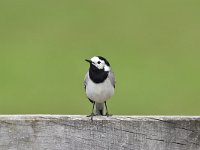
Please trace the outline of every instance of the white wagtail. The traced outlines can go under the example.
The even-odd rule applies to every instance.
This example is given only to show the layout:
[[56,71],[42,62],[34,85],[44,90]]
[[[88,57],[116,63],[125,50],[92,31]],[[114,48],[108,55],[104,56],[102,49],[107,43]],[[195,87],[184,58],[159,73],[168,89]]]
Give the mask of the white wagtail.
[[[86,94],[89,100],[93,105],[92,109],[92,113],[87,117],[91,117],[92,120],[93,118],[93,116],[98,115],[104,115],[104,105],[105,103],[106,111],[106,116],[109,116],[108,109],[106,104],[106,100],[107,100],[114,94],[115,84],[115,78],[110,66],[109,62],[103,57],[99,56],[95,56],[88,60],[86,58],[86,61],[90,63],[89,71],[86,73],[84,81],[84,85]],[[96,114],[94,112],[94,104],[96,107]]]

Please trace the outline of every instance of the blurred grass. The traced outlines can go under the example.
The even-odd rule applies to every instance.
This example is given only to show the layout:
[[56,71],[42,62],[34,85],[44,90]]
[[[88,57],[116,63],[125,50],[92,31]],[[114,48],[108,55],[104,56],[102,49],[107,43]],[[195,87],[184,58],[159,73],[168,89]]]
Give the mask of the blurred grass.
[[57,113],[62,114],[89,114],[91,110],[91,105],[85,97],[83,86],[83,78],[89,66],[84,61],[85,58],[90,58],[95,55],[101,55],[107,58],[110,62],[115,73],[117,81],[115,96],[108,103],[110,112],[114,114],[141,115],[200,115],[200,68],[200,8],[200,1],[192,0],[171,0],[163,1],[153,0],[135,1],[129,0],[125,1],[115,0],[108,1],[104,0],[69,1],[59,0],[60,1],[46,0],[20,0],[16,1],[6,0],[0,0],[0,114],[48,113],[53,114]]

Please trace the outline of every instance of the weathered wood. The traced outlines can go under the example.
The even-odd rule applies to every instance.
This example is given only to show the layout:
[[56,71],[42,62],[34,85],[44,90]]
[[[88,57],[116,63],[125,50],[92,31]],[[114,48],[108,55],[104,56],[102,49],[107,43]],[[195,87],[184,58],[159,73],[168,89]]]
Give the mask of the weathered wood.
[[122,149],[141,150],[200,150],[200,117],[168,116],[126,116],[98,117],[94,117],[93,122],[85,116],[53,115],[0,115],[0,150],[87,150],[91,149],[98,150],[103,150],[107,149],[116,150]]

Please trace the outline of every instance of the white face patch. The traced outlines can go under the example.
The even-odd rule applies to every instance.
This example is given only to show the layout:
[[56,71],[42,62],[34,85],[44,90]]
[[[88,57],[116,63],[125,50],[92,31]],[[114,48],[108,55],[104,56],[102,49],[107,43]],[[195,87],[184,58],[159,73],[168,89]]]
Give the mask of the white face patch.
[[99,69],[104,69],[104,71],[110,71],[110,67],[106,65],[104,60],[98,59],[100,58],[95,56],[91,58],[92,64],[98,68]]
[[91,61],[94,62],[98,62],[100,59],[97,57],[95,56],[91,58]]
[[110,71],[110,67],[106,65],[104,67],[104,71]]

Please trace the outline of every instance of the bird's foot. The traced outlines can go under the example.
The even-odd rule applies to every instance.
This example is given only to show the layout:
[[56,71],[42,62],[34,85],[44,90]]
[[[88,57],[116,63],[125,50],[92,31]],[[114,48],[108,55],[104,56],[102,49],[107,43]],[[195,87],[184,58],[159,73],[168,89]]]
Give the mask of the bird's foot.
[[93,116],[97,116],[93,113],[92,113],[86,117],[91,117],[91,120],[93,120]]
[[114,115],[110,114],[108,112],[104,115],[108,117],[110,117]]

